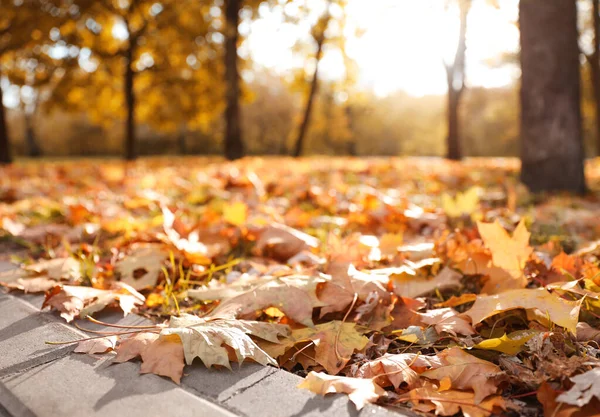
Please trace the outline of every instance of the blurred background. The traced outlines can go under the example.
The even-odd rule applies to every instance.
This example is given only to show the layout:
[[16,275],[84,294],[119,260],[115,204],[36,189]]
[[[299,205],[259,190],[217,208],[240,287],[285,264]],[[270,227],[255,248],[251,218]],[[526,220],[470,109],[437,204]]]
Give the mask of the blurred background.
[[[158,154],[224,154],[232,158],[245,154],[302,155],[445,155],[450,134],[461,140],[461,156],[516,156],[519,152],[519,0],[135,0],[55,1],[0,0],[0,82],[6,129],[13,156],[127,156]],[[600,77],[597,54],[598,6],[596,0],[581,0],[577,1],[578,15],[584,145],[588,156],[598,155],[597,98],[595,81]]]

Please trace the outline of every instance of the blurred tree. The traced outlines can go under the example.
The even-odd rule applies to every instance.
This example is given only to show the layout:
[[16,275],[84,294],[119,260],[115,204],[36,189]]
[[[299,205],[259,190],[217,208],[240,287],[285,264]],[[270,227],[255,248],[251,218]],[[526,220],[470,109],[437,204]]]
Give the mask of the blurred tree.
[[592,47],[590,53],[583,53],[590,68],[590,76],[594,102],[595,106],[595,115],[596,151],[596,155],[600,155],[600,54],[600,0],[591,0],[591,5]]
[[456,51],[452,62],[444,62],[446,72],[448,93],[447,98],[448,102],[447,107],[447,159],[460,160],[463,155],[460,136],[459,121],[459,108],[465,85],[466,72],[465,63],[467,45],[466,44],[467,24],[468,14],[471,7],[471,0],[457,0],[460,21],[458,39]]
[[533,192],[557,190],[566,190],[583,194],[586,188],[584,175],[580,101],[580,71],[577,23],[577,9],[575,0],[521,0],[519,7],[519,20],[521,32],[521,59],[522,75],[521,98],[521,179]]
[[[25,48],[31,48],[43,38],[47,37],[49,32],[63,12],[59,6],[69,9],[70,2],[54,2],[47,0],[24,0],[17,2],[0,2],[0,81],[7,66],[11,66],[15,61],[15,53]],[[0,84],[0,164],[6,164],[12,162],[9,135],[7,124],[6,112],[3,103],[3,94],[2,87]]]
[[325,42],[327,28],[331,19],[330,7],[331,5],[331,0],[327,0],[325,6],[325,10],[323,14],[311,30],[311,35],[314,40],[316,45],[315,62],[314,72],[312,78],[303,114],[303,117],[298,130],[298,135],[295,141],[293,156],[298,158],[302,153],[305,138],[308,127],[313,106],[318,88],[319,78],[319,64],[323,55],[323,46]]
[[226,158],[232,160],[243,157],[245,153],[244,144],[242,137],[241,125],[240,102],[240,78],[238,64],[238,45],[239,35],[240,13],[242,5],[242,0],[224,0],[225,18],[224,36],[225,50],[224,56],[226,89],[225,130],[224,152]]

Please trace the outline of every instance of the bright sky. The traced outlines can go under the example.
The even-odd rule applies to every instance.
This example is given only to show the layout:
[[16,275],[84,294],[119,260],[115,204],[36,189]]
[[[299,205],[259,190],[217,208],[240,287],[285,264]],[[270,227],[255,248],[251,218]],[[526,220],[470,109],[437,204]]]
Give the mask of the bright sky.
[[[357,61],[360,69],[359,83],[365,87],[372,88],[378,96],[384,96],[396,90],[403,90],[412,95],[441,94],[446,93],[445,71],[442,62],[455,54],[459,24],[457,9],[444,10],[444,0],[349,0],[348,13],[348,32],[354,32],[353,27],[360,27],[366,30],[359,39],[351,35],[348,42],[348,54]],[[500,10],[491,6],[484,0],[473,0],[473,5],[469,15],[467,39],[467,85],[490,87],[507,85],[519,77],[519,69],[512,65],[495,65],[502,53],[518,51],[519,33],[515,23],[518,17],[518,0],[502,0]],[[256,62],[281,72],[306,63],[305,57],[295,55],[291,50],[296,38],[309,33],[311,23],[305,22],[298,25],[282,24],[281,14],[264,8],[261,12],[261,18],[251,26],[247,48]],[[333,78],[343,73],[343,63],[340,55],[329,52],[323,59],[322,66],[325,75]]]

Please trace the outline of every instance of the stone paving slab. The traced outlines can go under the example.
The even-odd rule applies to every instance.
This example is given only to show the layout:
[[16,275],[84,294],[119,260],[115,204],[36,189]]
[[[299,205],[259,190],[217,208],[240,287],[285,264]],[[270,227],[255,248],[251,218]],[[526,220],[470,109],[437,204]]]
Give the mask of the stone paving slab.
[[[3,294],[0,289],[0,417],[108,416],[112,417],[159,416],[274,417],[322,416],[351,417],[396,417],[416,414],[395,412],[375,405],[368,405],[359,413],[345,395],[328,395],[324,397],[296,388],[301,378],[279,369],[246,363],[240,367],[233,365],[233,371],[208,369],[202,365],[186,366],[181,387],[167,379],[153,375],[139,375],[139,363],[111,364],[112,355],[84,355],[72,353],[73,345],[51,346],[44,344],[48,340],[75,340],[85,334],[65,323],[57,314],[39,311],[43,297]],[[108,311],[95,316],[106,323],[134,325],[150,324],[150,320],[134,315],[125,316],[119,311]],[[107,327],[79,319],[78,324],[86,329],[103,330]]]

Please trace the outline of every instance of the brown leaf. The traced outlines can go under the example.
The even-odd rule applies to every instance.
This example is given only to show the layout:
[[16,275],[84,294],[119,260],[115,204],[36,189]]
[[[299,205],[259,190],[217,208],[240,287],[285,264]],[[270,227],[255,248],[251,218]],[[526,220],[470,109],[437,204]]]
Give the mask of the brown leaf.
[[360,366],[354,376],[362,378],[370,378],[383,387],[392,385],[397,389],[402,383],[406,383],[410,389],[420,386],[420,382],[419,373],[433,367],[441,367],[442,363],[438,357],[409,353],[403,353],[399,354],[387,354],[380,358],[368,362]]
[[307,234],[282,224],[273,223],[262,230],[256,243],[255,250],[264,256],[268,256],[280,261],[284,262],[301,252],[313,248],[319,247],[319,240]]
[[390,302],[390,295],[386,288],[388,278],[382,275],[364,273],[357,270],[351,263],[347,262],[331,261],[326,272],[331,275],[331,281],[325,283],[322,289],[318,294],[319,299],[326,305],[321,308],[321,317],[331,312],[342,311],[352,303],[356,294],[357,299],[366,302],[372,292],[377,293],[381,301],[387,304]]
[[131,286],[138,291],[146,288],[155,286],[162,268],[163,262],[167,259],[168,255],[164,249],[158,245],[137,245],[122,259],[115,264],[115,270],[120,276],[121,281]]
[[117,336],[109,336],[81,341],[78,344],[74,351],[76,353],[82,353],[93,354],[104,353],[110,350],[114,350],[117,342]]
[[180,337],[173,335],[167,336],[154,333],[143,332],[122,341],[117,350],[117,357],[113,360],[116,362],[124,362],[140,356],[142,360],[141,373],[152,373],[171,378],[175,383],[179,384],[183,373],[184,363],[184,350]]
[[307,376],[298,386],[298,388],[303,388],[320,395],[324,395],[330,393],[346,393],[351,401],[356,405],[357,410],[361,410],[367,403],[375,403],[386,391],[370,379],[366,379],[337,376],[333,376],[318,372],[310,372]]
[[466,335],[472,335],[476,333],[470,323],[460,316],[457,311],[450,308],[445,308],[441,309],[429,310],[423,313],[418,313],[422,323],[428,325],[432,325],[438,333],[445,332],[456,336],[457,334]]
[[448,376],[452,383],[452,388],[457,389],[472,389],[475,394],[474,400],[477,405],[487,396],[496,393],[498,382],[493,379],[501,373],[500,368],[494,364],[480,359],[472,355],[466,353],[461,349],[457,347],[453,347],[442,351],[436,355],[443,365],[433,370],[427,371],[421,374],[422,376],[439,381]]
[[42,308],[49,306],[59,311],[61,316],[68,322],[72,321],[77,316],[85,317],[103,309],[108,305],[118,302],[125,315],[131,312],[134,307],[138,305],[143,305],[145,298],[134,290],[123,284],[120,284],[119,288],[112,290],[102,290],[88,287],[72,286],[56,286],[50,290],[45,299]]
[[492,396],[480,402],[475,401],[475,396],[473,393],[466,391],[448,390],[441,392],[436,391],[433,387],[429,386],[415,389],[399,397],[399,401],[404,402],[410,401],[415,411],[428,412],[435,410],[435,415],[448,416],[453,416],[461,411],[465,417],[488,417],[493,413],[500,414],[502,410],[506,410],[507,406],[507,402],[500,396]]
[[445,267],[438,275],[431,279],[413,276],[406,274],[394,276],[393,275],[394,291],[398,296],[413,298],[428,294],[437,289],[442,290],[450,288],[455,288],[459,286],[462,275],[453,269]]
[[559,417],[592,417],[598,415],[598,406],[593,404],[589,404],[583,407],[556,402],[556,398],[560,395],[560,391],[554,390],[548,382],[544,381],[537,390],[537,398],[543,407],[544,416]]

